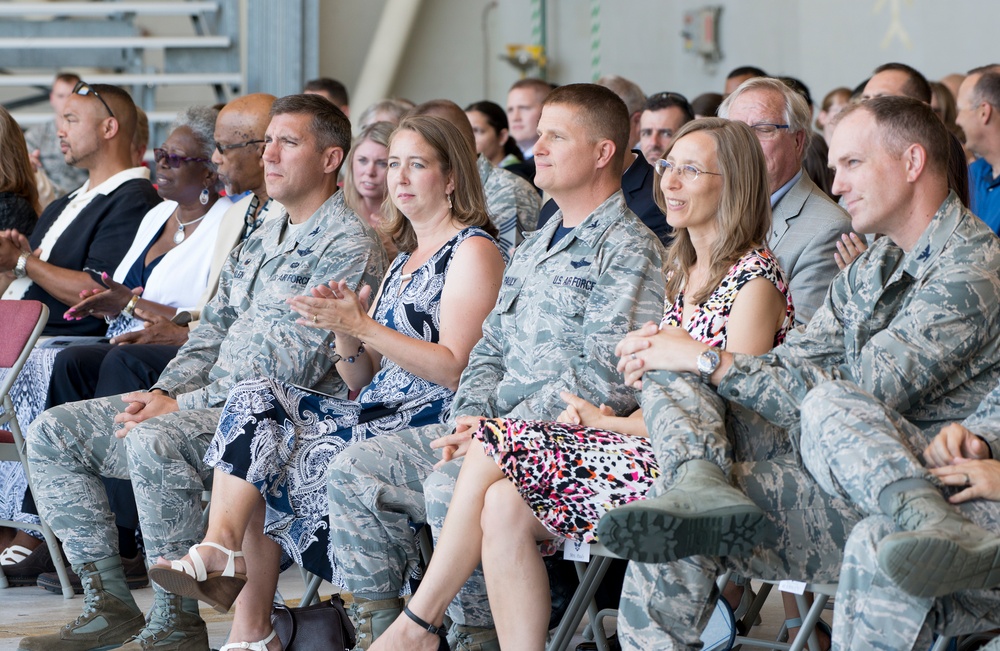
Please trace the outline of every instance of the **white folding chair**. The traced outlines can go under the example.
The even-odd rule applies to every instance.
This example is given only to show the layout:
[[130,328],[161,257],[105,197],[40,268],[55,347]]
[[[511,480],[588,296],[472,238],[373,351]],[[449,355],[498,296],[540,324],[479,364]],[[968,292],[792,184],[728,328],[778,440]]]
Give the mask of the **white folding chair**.
[[[27,461],[26,447],[9,392],[32,350],[48,319],[48,308],[39,301],[18,301],[0,300],[0,322],[2,329],[0,340],[0,368],[7,372],[0,381],[0,449],[0,461],[18,462],[22,464],[29,489],[32,484]],[[38,531],[42,534],[56,569],[65,599],[71,599],[74,594],[57,539],[43,518],[38,525],[1,519],[0,525]],[[0,572],[0,589],[9,587],[5,576]]]

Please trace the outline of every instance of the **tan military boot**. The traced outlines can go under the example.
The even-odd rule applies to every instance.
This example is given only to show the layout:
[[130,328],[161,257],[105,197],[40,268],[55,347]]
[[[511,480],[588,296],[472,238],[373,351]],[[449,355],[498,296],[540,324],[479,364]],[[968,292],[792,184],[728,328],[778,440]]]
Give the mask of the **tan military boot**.
[[349,608],[349,612],[356,628],[356,636],[357,640],[355,649],[367,650],[378,636],[382,634],[402,612],[404,604],[402,598],[394,598],[379,600],[368,600],[360,598],[356,598]]
[[878,565],[902,590],[920,597],[940,597],[960,590],[993,588],[1000,584],[1000,537],[980,527],[960,514],[929,481],[922,486],[913,486],[915,479],[896,482],[909,488],[894,492],[892,484],[880,497],[883,509],[896,520],[901,532],[889,535],[878,546]]
[[105,651],[118,648],[141,629],[145,622],[141,611],[134,602],[128,589],[120,558],[116,556],[73,568],[81,578],[84,591],[84,606],[83,613],[56,633],[22,638],[18,648],[23,651]]
[[774,536],[773,527],[762,510],[740,491],[730,485],[722,471],[716,464],[703,460],[690,460],[679,466],[674,484],[660,496],[645,500],[639,500],[607,512],[600,521],[597,531],[598,541],[614,553],[632,560],[649,563],[664,563],[694,555],[725,556],[745,554],[765,538]]
[[144,628],[128,642],[119,651],[206,651],[210,649],[206,625],[200,614],[197,600],[183,597],[156,588],[154,595],[154,602],[151,608],[149,619]]

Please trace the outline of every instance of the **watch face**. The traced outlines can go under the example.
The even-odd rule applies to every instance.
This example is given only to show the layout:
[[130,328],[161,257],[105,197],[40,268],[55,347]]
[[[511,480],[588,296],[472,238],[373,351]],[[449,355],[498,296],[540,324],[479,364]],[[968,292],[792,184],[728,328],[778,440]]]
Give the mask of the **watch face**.
[[700,372],[705,373],[712,373],[718,366],[720,359],[718,353],[713,350],[707,350],[699,355],[697,364]]

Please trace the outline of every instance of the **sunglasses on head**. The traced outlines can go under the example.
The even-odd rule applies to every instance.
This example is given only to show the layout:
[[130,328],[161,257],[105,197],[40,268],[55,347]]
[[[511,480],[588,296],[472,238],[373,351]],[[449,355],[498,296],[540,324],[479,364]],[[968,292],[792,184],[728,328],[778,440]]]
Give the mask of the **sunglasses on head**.
[[97,91],[84,81],[80,81],[75,86],[72,92],[77,95],[84,96],[88,96],[92,95],[99,100],[108,112],[110,117],[114,118],[115,116],[109,105],[107,103],[100,95]]
[[165,161],[170,168],[177,169],[184,163],[193,162],[208,162],[208,159],[195,157],[187,157],[169,153],[165,150],[161,148],[156,148],[153,150],[154,156],[154,160],[158,163]]

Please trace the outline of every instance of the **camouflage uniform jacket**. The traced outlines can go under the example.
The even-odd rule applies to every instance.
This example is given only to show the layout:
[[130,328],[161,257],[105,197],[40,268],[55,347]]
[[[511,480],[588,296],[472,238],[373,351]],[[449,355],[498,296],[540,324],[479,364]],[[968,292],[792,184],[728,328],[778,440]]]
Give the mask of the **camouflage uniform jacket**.
[[476,161],[486,199],[487,209],[498,231],[501,250],[508,254],[520,240],[523,232],[532,232],[536,226],[541,205],[541,199],[536,189],[521,177],[507,170],[495,166],[481,154]]
[[288,220],[287,213],[264,223],[242,246],[236,248],[222,269],[217,296],[203,309],[200,323],[155,384],[177,400],[181,409],[222,407],[230,389],[236,382],[262,375],[280,378],[330,394],[346,394],[346,388],[334,369],[331,332],[294,323],[299,317],[285,302],[288,297],[306,294],[311,287],[345,278],[353,288],[366,283],[376,288],[387,266],[386,254],[374,229],[347,207],[339,190],[318,209],[295,234],[280,241]]
[[806,329],[792,332],[783,344],[764,356],[735,355],[734,364],[721,381],[718,394],[753,409],[773,422],[794,431],[799,424],[799,407],[809,388],[828,380],[842,379],[854,382],[922,429],[961,419],[971,414],[1000,378],[998,308],[1000,304],[1000,240],[951,193],[910,252],[906,253],[887,238],[882,238],[833,281],[824,302]]
[[484,323],[482,340],[472,349],[468,366],[462,376],[452,409],[454,415],[478,415],[551,420],[566,406],[558,392],[573,392],[596,404],[603,402],[622,415],[637,408],[636,396],[616,370],[614,347],[626,333],[648,321],[657,321],[662,317],[665,285],[661,247],[654,234],[627,208],[622,193],[618,191],[550,249],[553,234],[562,221],[560,213],[524,241],[507,267],[497,304]]

